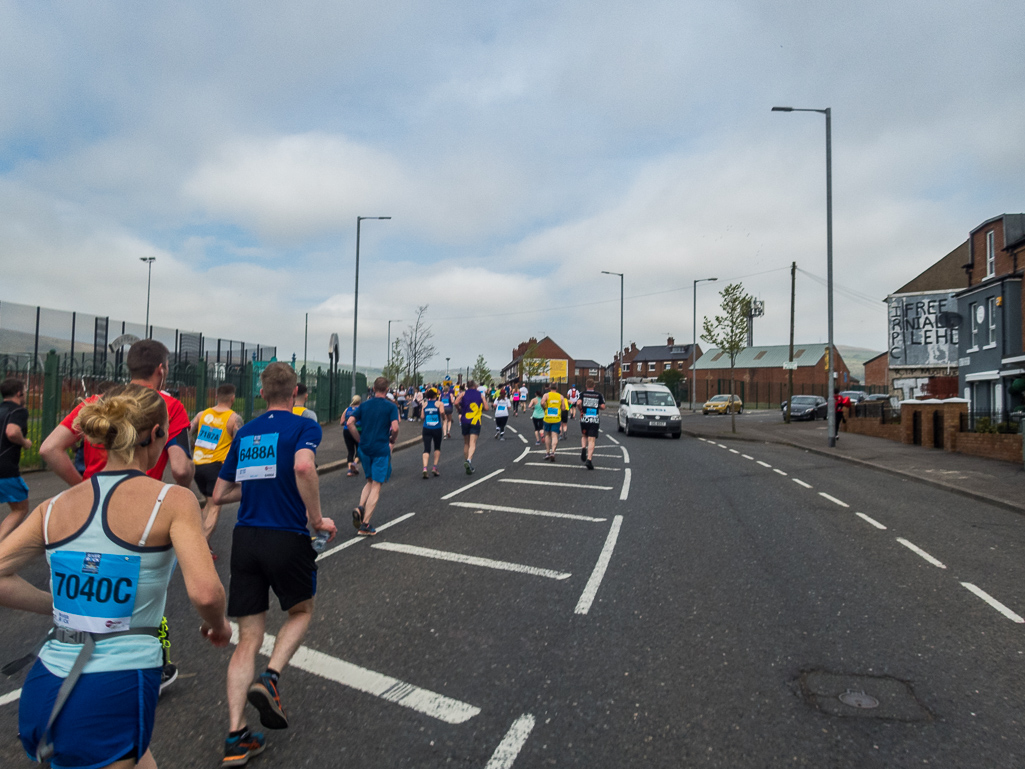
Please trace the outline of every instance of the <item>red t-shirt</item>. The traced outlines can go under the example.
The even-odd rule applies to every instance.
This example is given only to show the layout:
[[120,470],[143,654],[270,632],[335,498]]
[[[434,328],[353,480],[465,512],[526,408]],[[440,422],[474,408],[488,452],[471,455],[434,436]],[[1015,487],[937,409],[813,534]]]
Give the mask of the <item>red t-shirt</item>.
[[[191,424],[184,406],[174,397],[163,391],[158,392],[164,400],[168,411],[169,419],[168,441],[157,463],[146,475],[161,481],[168,462],[168,447],[179,435],[184,430],[188,430]],[[107,452],[103,447],[95,446],[87,440],[84,443],[84,456],[86,467],[82,478],[87,479],[105,468],[107,461]],[[96,401],[100,396],[95,394],[73,409],[61,424],[80,438],[82,434],[72,426],[83,404]]]

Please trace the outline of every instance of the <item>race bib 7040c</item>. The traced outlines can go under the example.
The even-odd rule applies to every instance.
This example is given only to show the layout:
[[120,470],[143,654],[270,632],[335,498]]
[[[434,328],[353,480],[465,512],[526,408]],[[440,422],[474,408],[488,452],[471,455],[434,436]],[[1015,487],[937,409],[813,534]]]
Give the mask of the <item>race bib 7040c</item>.
[[248,480],[271,479],[276,477],[277,464],[278,432],[268,434],[254,435],[241,437],[240,442],[235,481],[239,482]]
[[122,555],[67,551],[56,551],[50,557],[54,623],[59,626],[94,633],[111,633],[130,629],[139,579],[141,559],[139,555]]

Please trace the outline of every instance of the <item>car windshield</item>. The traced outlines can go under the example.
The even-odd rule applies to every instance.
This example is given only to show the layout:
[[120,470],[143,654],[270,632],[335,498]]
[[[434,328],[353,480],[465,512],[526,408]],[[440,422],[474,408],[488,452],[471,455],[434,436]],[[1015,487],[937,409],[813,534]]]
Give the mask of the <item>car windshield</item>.
[[662,391],[638,391],[636,390],[631,393],[631,405],[641,405],[665,407],[674,407],[675,403],[670,393]]
[[712,397],[709,402],[716,403],[727,402],[731,396],[728,395],[717,395]]
[[796,406],[802,406],[815,405],[817,401],[814,396],[794,396],[792,399],[793,404]]

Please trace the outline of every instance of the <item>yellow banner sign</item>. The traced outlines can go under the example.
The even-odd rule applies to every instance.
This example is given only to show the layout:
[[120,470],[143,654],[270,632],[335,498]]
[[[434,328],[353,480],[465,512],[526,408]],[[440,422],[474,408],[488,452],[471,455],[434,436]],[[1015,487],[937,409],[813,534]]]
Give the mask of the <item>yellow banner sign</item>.
[[564,359],[558,360],[553,359],[549,361],[549,375],[550,379],[559,382],[566,382],[568,377],[568,361]]

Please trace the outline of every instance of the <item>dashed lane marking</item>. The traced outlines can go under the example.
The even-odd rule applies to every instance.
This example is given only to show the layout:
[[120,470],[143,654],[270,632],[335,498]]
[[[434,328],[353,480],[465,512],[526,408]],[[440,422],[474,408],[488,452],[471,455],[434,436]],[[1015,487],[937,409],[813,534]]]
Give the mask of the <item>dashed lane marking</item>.
[[754,458],[752,456],[744,454],[740,455],[747,460],[753,460]]
[[739,455],[741,453],[735,449],[731,449],[733,448],[729,449],[730,453],[737,454]]
[[1019,624],[1025,623],[1025,619],[1013,611],[981,589],[971,583],[966,582],[962,582],[961,585],[983,600],[1006,617]]
[[777,468],[773,468],[774,472],[781,475],[785,477],[787,476],[787,473]]
[[620,496],[620,501],[626,501],[628,498],[631,480],[631,469],[627,468],[624,474],[624,480]]
[[771,469],[773,469],[771,465],[763,461],[759,460],[757,460],[757,464],[766,468]]
[[499,570],[526,574],[558,580],[564,580],[569,578],[572,574],[525,565],[489,559],[433,549],[395,543],[383,542],[372,544],[373,548],[434,559]]
[[604,522],[608,518],[593,517],[575,514],[562,513],[521,508],[489,504],[465,502],[450,502],[449,505],[454,506],[468,508],[476,510],[488,510],[498,512],[504,512],[544,517],[550,517],[591,522]]
[[22,691],[19,687],[19,689],[4,695],[0,696],[0,707],[17,701],[20,697]]
[[523,449],[523,452],[513,461],[518,464],[522,460],[529,455],[530,451],[529,447]]
[[542,481],[523,479],[501,479],[499,482],[559,487],[577,488],[599,490],[613,490],[612,486],[606,486],[558,482]]
[[886,531],[887,527],[865,514],[861,512],[857,512],[856,515],[878,529]]
[[[541,462],[526,462],[524,466],[533,466],[560,469],[587,470],[587,468],[584,464],[575,465]],[[620,472],[623,468],[616,468],[596,467],[595,470]]]
[[624,463],[629,465],[630,461],[630,457],[626,447],[624,446],[620,446],[623,455]]
[[[368,539],[367,537],[354,536],[355,537],[319,554],[315,560],[319,561],[333,554],[334,553]],[[378,532],[385,530],[393,526],[414,516],[415,512],[410,512],[395,519],[375,527]]]
[[514,434],[519,435],[519,431],[514,428],[511,426],[507,425],[507,429]]
[[726,445],[717,443],[713,445],[715,445],[723,449],[728,449],[728,447]]
[[944,569],[948,568],[944,564],[906,539],[899,537],[898,536],[897,541],[909,549],[917,554],[931,564],[939,568]]
[[805,482],[797,478],[792,478],[793,481],[804,488],[811,489],[812,485]]
[[623,515],[616,515],[614,519],[607,538],[594,569],[575,608],[575,614],[587,614],[592,604],[608,566],[616,543],[623,519]]
[[[480,708],[416,686],[313,650],[301,645],[290,661],[290,665],[316,675],[413,710],[450,724],[461,724],[479,714]],[[265,634],[260,653],[268,658],[273,650],[275,639],[273,635]],[[237,625],[232,622],[232,643],[237,644],[239,633]]]
[[824,492],[819,492],[819,495],[828,500],[840,506],[849,509],[850,505]]
[[530,442],[521,434],[516,435],[521,441],[522,443],[527,444]]
[[512,725],[494,752],[485,769],[510,769],[529,736],[535,724],[535,718],[529,714],[523,714]]
[[459,494],[484,482],[495,476],[504,472],[504,467],[503,469],[499,469],[479,479],[449,493],[441,497],[442,500],[446,500]]

